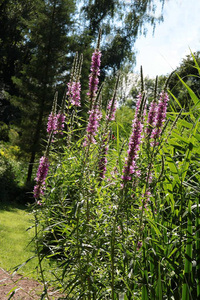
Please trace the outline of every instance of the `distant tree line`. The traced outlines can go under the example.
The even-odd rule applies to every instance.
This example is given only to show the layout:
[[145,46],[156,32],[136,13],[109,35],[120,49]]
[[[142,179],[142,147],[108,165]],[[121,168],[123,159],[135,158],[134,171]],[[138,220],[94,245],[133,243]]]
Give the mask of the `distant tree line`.
[[[99,28],[102,28],[102,81],[107,71],[115,73],[126,63],[133,65],[135,60],[133,46],[138,34],[145,30],[145,24],[150,23],[155,26],[156,22],[162,21],[162,17],[156,18],[154,13],[156,9],[156,0],[129,1],[101,0],[88,1],[68,0],[2,0],[0,6],[0,115],[0,121],[2,126],[6,124],[7,128],[14,128],[18,135],[17,142],[21,150],[21,154],[29,164],[27,182],[31,180],[33,165],[37,156],[41,151],[41,140],[46,138],[45,124],[50,111],[54,94],[57,89],[63,95],[66,82],[69,78],[69,74],[73,58],[76,51],[83,53],[84,58],[82,82],[83,98],[86,94],[87,84],[85,74],[89,73],[89,68],[92,50],[98,34]],[[8,140],[7,135],[1,135],[1,139]],[[159,1],[164,5],[164,0]]]

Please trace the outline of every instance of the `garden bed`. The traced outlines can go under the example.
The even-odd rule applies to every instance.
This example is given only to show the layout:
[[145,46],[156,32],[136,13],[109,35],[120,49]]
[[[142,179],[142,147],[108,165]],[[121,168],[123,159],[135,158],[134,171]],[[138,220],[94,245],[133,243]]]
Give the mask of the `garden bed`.
[[[43,289],[43,285],[37,281],[29,278],[23,277],[22,275],[18,274],[13,275],[9,273],[1,268],[0,269],[0,290],[1,300],[8,300],[10,296],[11,297],[10,299],[17,300],[30,300],[34,299],[36,300],[40,299]],[[63,299],[63,296],[59,293],[58,292],[51,289],[49,292],[49,299],[54,300]],[[11,298],[12,293],[14,294]]]

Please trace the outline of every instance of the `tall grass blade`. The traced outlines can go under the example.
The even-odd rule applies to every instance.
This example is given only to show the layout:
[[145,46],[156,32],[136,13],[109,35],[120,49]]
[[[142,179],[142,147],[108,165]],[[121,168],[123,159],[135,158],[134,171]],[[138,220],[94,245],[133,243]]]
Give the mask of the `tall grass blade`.
[[120,145],[119,130],[119,126],[117,123],[117,149],[119,164],[120,174],[122,174],[122,164],[120,152]]
[[191,277],[192,269],[192,220],[191,205],[191,201],[189,201],[188,214],[187,227],[187,231],[186,250],[185,256],[184,273],[184,281],[182,292],[182,299],[185,300],[190,300],[191,298],[190,299],[192,281]]
[[143,274],[143,279],[142,294],[142,300],[148,300],[148,292],[147,288],[148,284],[148,273],[146,269]]
[[160,264],[160,260],[158,263],[158,274],[157,289],[157,298],[158,300],[162,300],[163,299],[162,292],[162,288],[161,275]]
[[194,61],[196,68],[198,70],[199,76],[200,74],[200,68],[194,55],[191,50],[190,48],[191,55]]
[[198,98],[192,90],[181,78],[178,74],[177,75],[179,79],[186,88],[187,89],[189,94],[195,105],[199,104],[200,100]]
[[197,299],[200,300],[200,206],[200,202],[198,198],[197,200],[197,204],[196,227],[196,262],[197,280]]
[[181,110],[182,108],[182,107],[178,99],[169,91],[169,93],[173,98],[180,108]]

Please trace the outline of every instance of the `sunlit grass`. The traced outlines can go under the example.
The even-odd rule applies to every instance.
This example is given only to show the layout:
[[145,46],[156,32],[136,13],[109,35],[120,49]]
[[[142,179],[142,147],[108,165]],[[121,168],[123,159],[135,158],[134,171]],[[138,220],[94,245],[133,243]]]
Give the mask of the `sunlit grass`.
[[[0,267],[8,271],[13,272],[17,266],[24,264],[18,271],[22,275],[33,278],[38,279],[38,275],[37,264],[38,264],[37,257],[35,255],[35,246],[32,240],[34,237],[34,220],[33,216],[27,209],[23,208],[18,208],[11,206],[3,207],[1,204],[0,209],[0,238],[1,242],[0,249]],[[33,226],[33,228],[28,230],[27,229]],[[29,260],[33,256],[35,256],[33,259]],[[28,259],[29,261],[25,265],[25,263]]]

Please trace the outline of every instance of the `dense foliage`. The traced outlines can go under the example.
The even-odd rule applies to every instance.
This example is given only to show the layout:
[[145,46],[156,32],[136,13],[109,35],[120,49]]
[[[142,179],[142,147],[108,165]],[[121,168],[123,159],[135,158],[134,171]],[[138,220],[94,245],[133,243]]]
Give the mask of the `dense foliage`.
[[[64,89],[63,84],[69,74],[69,67],[72,61],[72,57],[76,51],[83,52],[84,60],[82,82],[83,91],[82,98],[86,93],[87,75],[89,68],[89,62],[91,54],[90,48],[97,36],[99,28],[103,27],[102,50],[104,54],[101,76],[105,78],[105,73],[118,70],[128,58],[129,64],[134,62],[134,54],[132,47],[136,38],[146,23],[155,24],[163,18],[155,18],[156,5],[154,0],[147,0],[140,2],[135,1],[128,3],[123,1],[101,1],[50,0],[46,1],[42,0],[16,0],[2,0],[0,6],[0,43],[1,47],[0,58],[0,97],[1,103],[0,114],[2,126],[7,126],[7,133],[11,128],[19,135],[14,144],[20,146],[20,155],[29,165],[27,177],[27,183],[31,180],[35,159],[42,149],[42,141],[45,137],[44,127],[55,89]],[[4,132],[3,139],[9,142],[9,135]],[[86,109],[83,104],[83,116]],[[109,42],[105,37],[110,35]],[[159,1],[164,4],[164,0]]]
[[[137,99],[136,109],[129,141],[119,134],[119,123],[113,127],[118,78],[111,103],[109,100],[106,112],[100,112],[101,88],[97,89],[100,63],[99,58],[100,53],[98,49],[93,53],[88,96],[94,91],[91,98],[88,122],[85,126],[81,125],[78,108],[71,99],[78,94],[68,93],[67,102],[66,127],[63,134],[58,135],[57,122],[57,114],[55,110],[55,99],[52,112],[55,117],[54,122],[48,123],[48,127],[52,126],[46,151],[40,161],[36,181],[35,195],[37,202],[35,209],[36,225],[39,231],[36,237],[38,254],[41,269],[43,273],[41,262],[44,257],[57,261],[57,267],[50,270],[68,299],[199,299],[200,245],[199,227],[200,222],[199,207],[199,109],[199,99],[191,89],[183,82],[191,98],[192,105],[190,110],[171,111],[166,115],[166,111],[169,100],[165,86],[160,95],[157,94],[157,82],[154,89],[154,96],[148,111],[146,105],[148,101],[145,95],[145,88],[143,84]],[[44,278],[44,293],[48,293],[46,284]],[[200,74],[200,69],[196,61],[196,67]],[[68,87],[73,87],[72,80]],[[178,100],[171,97],[172,102]]]

